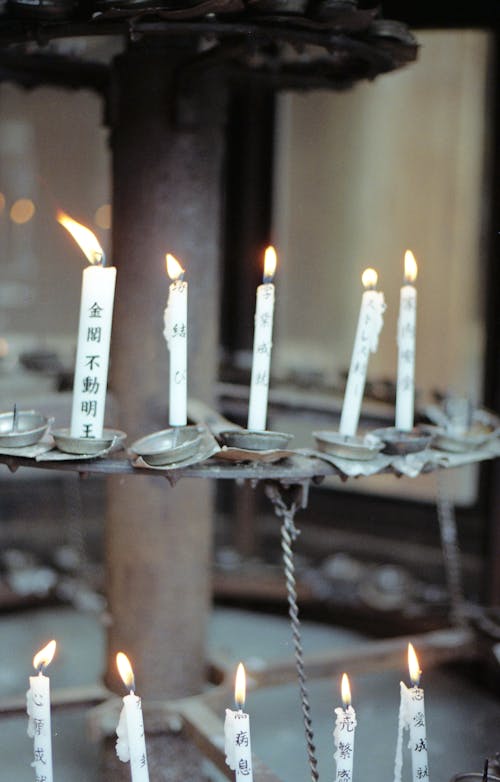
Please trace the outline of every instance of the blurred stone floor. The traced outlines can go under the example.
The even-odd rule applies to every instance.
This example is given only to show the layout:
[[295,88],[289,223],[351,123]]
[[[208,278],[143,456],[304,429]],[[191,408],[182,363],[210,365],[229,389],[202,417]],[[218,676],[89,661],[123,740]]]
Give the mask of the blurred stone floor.
[[[500,700],[485,687],[477,685],[455,669],[436,669],[423,674],[422,683],[425,688],[429,751],[430,780],[444,782],[460,771],[480,771],[486,757],[500,750]],[[58,639],[58,656],[50,671],[52,686],[56,688],[98,682],[103,664],[104,634],[96,617],[67,608],[55,608],[0,617],[0,697],[25,693],[33,654],[50,636]],[[354,780],[376,782],[392,781],[399,702],[399,680],[405,677],[405,663],[403,659],[400,670],[352,677],[353,702],[358,718],[355,747]],[[246,710],[250,713],[253,751],[286,782],[305,782],[311,778],[307,764],[297,687],[291,685],[248,694]],[[210,629],[209,646],[235,661],[289,657],[293,655],[288,622],[285,618],[219,608],[214,611]],[[99,782],[99,748],[88,739],[83,710],[53,712],[54,782]],[[311,682],[309,686],[321,780],[334,779],[333,742],[333,709],[339,704],[338,683],[334,679]],[[0,782],[34,782],[34,773],[30,766],[32,747],[26,733],[26,717],[2,718],[0,725]],[[361,636],[349,631],[304,622],[303,630],[305,653],[351,644]],[[411,781],[410,758],[405,755],[403,782]]]

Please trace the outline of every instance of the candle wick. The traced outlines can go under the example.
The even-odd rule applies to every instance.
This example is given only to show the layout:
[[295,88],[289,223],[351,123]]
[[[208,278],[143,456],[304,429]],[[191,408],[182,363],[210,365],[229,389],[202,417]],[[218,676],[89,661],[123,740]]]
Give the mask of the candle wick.
[[106,257],[104,253],[105,252],[101,252],[97,251],[94,254],[94,263],[103,267],[106,266]]
[[483,776],[482,778],[482,782],[487,782],[488,778],[489,760],[487,757],[484,764]]

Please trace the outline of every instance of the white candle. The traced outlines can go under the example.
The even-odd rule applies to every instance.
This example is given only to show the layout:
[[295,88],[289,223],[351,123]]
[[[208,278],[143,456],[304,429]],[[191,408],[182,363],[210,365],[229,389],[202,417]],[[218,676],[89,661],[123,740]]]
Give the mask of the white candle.
[[269,384],[275,295],[275,287],[273,282],[277,261],[277,257],[274,248],[270,246],[265,251],[263,283],[258,286],[256,296],[256,306],[254,322],[254,337],[248,420],[247,426],[250,431],[262,431],[266,429]]
[[245,700],[245,673],[243,665],[240,663],[237,670],[235,688],[235,701],[238,708],[237,712],[226,708],[225,723],[224,727],[226,763],[235,773],[236,782],[253,782],[250,730],[249,715],[243,712],[243,708]]
[[383,293],[376,290],[378,275],[374,269],[368,268],[362,273],[362,283],[366,290],[363,293],[360,311],[344,398],[339,429],[340,433],[347,436],[355,436],[357,431],[365,385],[368,362],[370,352],[376,352],[378,345],[378,338],[383,325],[383,314],[386,308]]
[[185,426],[187,422],[187,317],[188,283],[183,280],[184,270],[173,255],[167,254],[166,259],[167,273],[172,281],[169,287],[169,294],[166,308],[164,314],[164,334],[170,354],[169,385],[169,426]]
[[29,677],[30,688],[27,692],[28,736],[34,740],[34,758],[31,764],[35,771],[35,782],[53,782],[51,734],[50,678],[43,673],[44,668],[50,664],[55,652],[56,642],[52,641],[33,657],[33,667],[38,670],[38,675]]
[[409,740],[408,747],[411,751],[412,763],[412,776],[413,782],[428,782],[429,776],[424,699],[424,691],[419,685],[421,671],[419,667],[418,660],[412,645],[408,645],[408,662],[412,687],[408,688],[402,681],[400,684],[401,696],[399,717],[398,734],[394,773],[394,782],[401,782],[401,776],[403,761],[403,734],[405,729],[409,731]]
[[81,438],[102,438],[105,410],[109,357],[116,275],[116,268],[104,266],[105,258],[103,250],[93,232],[78,223],[68,216],[61,213],[58,217],[59,223],[64,226],[73,237],[89,261],[91,265],[84,270],[82,280],[80,310],[74,381],[70,432],[72,437]]
[[117,735],[116,750],[118,758],[123,762],[130,762],[130,768],[132,782],[148,782],[149,778],[141,700],[135,693],[134,677],[131,665],[125,654],[118,652],[116,659],[121,678],[130,691],[128,695],[123,698],[123,705],[116,731]]
[[343,703],[343,707],[338,707],[335,709],[336,719],[334,734],[334,742],[336,749],[334,757],[336,762],[336,782],[352,782],[353,774],[353,759],[355,730],[357,723],[356,718],[356,714],[351,704],[351,696],[348,676],[344,673],[342,679],[341,690]]
[[400,305],[397,336],[398,356],[395,425],[397,429],[404,431],[412,431],[414,423],[414,400],[415,390],[414,385],[415,361],[417,291],[414,285],[417,275],[417,265],[413,254],[408,250],[405,254],[405,284],[401,287],[400,298]]

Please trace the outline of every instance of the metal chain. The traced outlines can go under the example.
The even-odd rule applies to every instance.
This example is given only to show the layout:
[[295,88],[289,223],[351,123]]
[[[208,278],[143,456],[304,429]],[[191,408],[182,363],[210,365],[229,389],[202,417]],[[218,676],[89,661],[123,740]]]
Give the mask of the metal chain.
[[287,507],[277,487],[270,485],[267,489],[267,493],[273,503],[275,512],[278,517],[282,517],[283,521],[281,528],[281,541],[290,620],[292,632],[303,719],[311,778],[315,782],[319,779],[318,767],[309,699],[306,682],[297,597],[294,558],[292,545],[300,533],[294,523],[294,516],[299,506],[294,502]]
[[451,500],[446,485],[446,477],[437,470],[437,487],[436,504],[446,576],[451,608],[450,615],[454,622],[460,624],[465,623],[466,619],[465,602],[462,579],[462,575],[455,510],[454,505]]

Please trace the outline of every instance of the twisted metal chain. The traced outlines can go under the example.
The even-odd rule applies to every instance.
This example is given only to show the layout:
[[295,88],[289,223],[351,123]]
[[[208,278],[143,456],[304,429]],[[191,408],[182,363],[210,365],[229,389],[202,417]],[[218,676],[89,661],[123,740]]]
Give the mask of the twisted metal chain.
[[278,490],[270,486],[268,493],[273,503],[276,515],[284,520],[281,527],[281,541],[290,621],[291,625],[301,703],[310,771],[313,782],[318,782],[319,776],[309,698],[306,684],[306,680],[297,597],[294,558],[292,546],[299,534],[299,530],[295,527],[294,518],[298,506],[295,502],[287,507]]
[[451,619],[457,623],[465,623],[465,601],[462,580],[462,575],[455,510],[454,505],[451,500],[446,485],[446,477],[437,470],[437,493],[436,504],[446,576],[451,608]]

